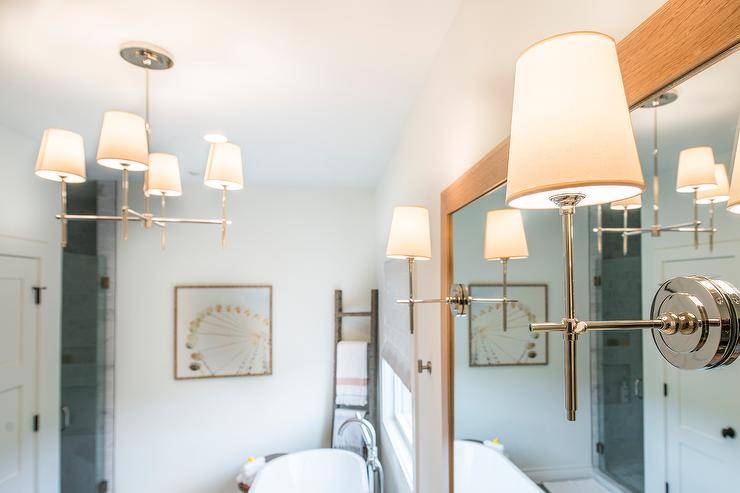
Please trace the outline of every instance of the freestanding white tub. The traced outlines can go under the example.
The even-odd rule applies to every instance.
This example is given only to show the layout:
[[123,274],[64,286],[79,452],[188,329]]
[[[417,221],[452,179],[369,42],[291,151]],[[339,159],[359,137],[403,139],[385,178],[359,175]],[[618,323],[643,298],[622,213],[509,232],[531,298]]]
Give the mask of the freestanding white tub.
[[315,449],[289,454],[270,461],[257,475],[250,489],[250,493],[369,493],[369,486],[365,461],[356,454],[345,450],[335,449]]
[[542,489],[525,474],[512,462],[502,454],[479,443],[462,440],[454,440],[454,493],[542,493]]

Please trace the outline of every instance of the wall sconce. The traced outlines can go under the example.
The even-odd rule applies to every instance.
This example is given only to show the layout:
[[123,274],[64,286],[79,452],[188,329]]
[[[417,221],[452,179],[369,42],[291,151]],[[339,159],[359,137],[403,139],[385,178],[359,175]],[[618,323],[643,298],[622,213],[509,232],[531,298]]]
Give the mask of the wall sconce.
[[397,303],[408,304],[409,308],[409,323],[410,333],[414,334],[415,322],[414,310],[416,304],[439,303],[445,303],[449,305],[453,313],[457,316],[466,316],[469,304],[474,302],[485,303],[504,303],[517,301],[500,298],[473,298],[465,285],[459,284],[451,286],[450,295],[444,298],[425,299],[416,297],[416,279],[415,266],[417,260],[431,260],[431,247],[429,221],[429,214],[427,208],[415,206],[397,206],[394,210],[387,246],[386,253],[387,258],[406,259],[408,266],[409,288],[409,298],[396,300]]
[[[565,317],[558,323],[532,323],[530,331],[562,331],[564,342],[565,405],[567,420],[575,421],[577,407],[576,350],[578,335],[591,330],[652,329],[656,346],[666,360],[675,366],[686,369],[713,368],[731,363],[740,353],[740,293],[728,283],[698,276],[674,278],[663,284],[653,300],[651,320],[581,321],[576,318],[574,289],[573,218],[576,207],[615,202],[638,195],[645,187],[630,121],[614,39],[591,31],[558,35],[537,43],[524,52],[517,61],[507,184],[507,203],[515,208],[559,209],[563,228],[565,296]],[[684,184],[693,192],[703,183],[687,176]],[[583,105],[584,101],[599,101],[598,105]]]
[[701,205],[709,205],[709,241],[710,251],[713,251],[714,245],[714,238],[716,230],[714,226],[715,220],[715,204],[726,202],[729,200],[729,181],[725,165],[717,163],[714,167],[715,175],[717,186],[708,190],[698,191],[695,199],[695,203]]
[[508,261],[514,259],[524,259],[528,257],[528,248],[521,213],[518,209],[500,209],[487,211],[484,238],[484,258],[489,261],[498,260],[502,263],[502,330],[507,332],[508,324],[508,304],[517,301],[508,299]]
[[[674,92],[666,92],[642,105],[641,108],[653,110],[653,184],[652,188],[653,200],[653,223],[650,227],[644,228],[628,227],[627,220],[627,209],[640,208],[641,204],[635,207],[622,208],[623,202],[629,205],[635,205],[628,200],[612,203],[611,210],[623,210],[623,228],[603,228],[602,223],[602,206],[598,205],[597,216],[597,227],[593,229],[597,236],[597,252],[602,253],[603,233],[616,233],[623,236],[623,254],[628,255],[628,237],[648,233],[657,238],[664,232],[694,233],[694,249],[699,248],[698,237],[699,233],[710,233],[710,252],[713,248],[713,244],[715,229],[713,225],[708,228],[701,228],[701,222],[698,217],[698,211],[696,205],[696,194],[694,198],[694,216],[693,221],[684,223],[662,226],[659,219],[660,201],[658,128],[658,112],[660,107],[670,104],[678,99],[678,95]],[[676,191],[697,192],[699,188],[703,189],[716,186],[716,182],[711,177],[710,169],[714,164],[713,153],[710,159],[706,159],[706,150],[696,154],[692,152],[682,155],[684,164],[683,179],[681,169],[681,156],[679,160],[679,176]],[[699,157],[697,161],[689,163],[692,159]],[[697,149],[708,149],[711,153],[711,148],[702,147]],[[677,190],[684,187],[686,190]],[[698,183],[694,182],[698,178]]]

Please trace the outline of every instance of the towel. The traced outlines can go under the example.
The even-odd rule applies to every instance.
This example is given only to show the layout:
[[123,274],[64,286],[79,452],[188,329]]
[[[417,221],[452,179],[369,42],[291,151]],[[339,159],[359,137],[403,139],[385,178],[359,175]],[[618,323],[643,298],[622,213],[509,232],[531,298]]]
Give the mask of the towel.
[[366,406],[368,402],[367,346],[368,342],[354,341],[342,341],[337,344],[336,369],[336,404],[347,406]]
[[334,425],[332,441],[332,447],[352,451],[362,456],[365,444],[362,432],[362,427],[357,424],[348,425],[341,437],[339,435],[339,429],[344,422],[351,418],[358,417],[362,417],[364,413],[349,409],[335,409],[334,414]]

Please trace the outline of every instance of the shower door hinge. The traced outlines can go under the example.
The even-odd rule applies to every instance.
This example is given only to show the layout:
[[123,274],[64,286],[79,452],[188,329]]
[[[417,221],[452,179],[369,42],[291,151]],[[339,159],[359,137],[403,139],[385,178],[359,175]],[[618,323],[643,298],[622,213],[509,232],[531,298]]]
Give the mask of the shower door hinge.
[[670,493],[670,487],[668,482],[666,482],[665,485],[665,493]]
[[666,398],[668,395],[668,385],[669,384],[665,383],[663,385],[663,394]]
[[109,488],[108,482],[107,480],[103,480],[98,483],[98,488],[97,486],[98,493],[104,493],[108,492]]
[[40,417],[37,413],[33,416],[32,427],[33,432],[38,432],[40,428]]
[[100,279],[100,283],[101,289],[106,290],[110,288],[110,277],[106,276],[102,276]]
[[593,279],[593,285],[596,286],[601,286],[602,282],[602,277],[600,276],[594,276]]
[[596,453],[601,455],[602,454],[604,453],[604,444],[601,442],[597,442],[596,445]]

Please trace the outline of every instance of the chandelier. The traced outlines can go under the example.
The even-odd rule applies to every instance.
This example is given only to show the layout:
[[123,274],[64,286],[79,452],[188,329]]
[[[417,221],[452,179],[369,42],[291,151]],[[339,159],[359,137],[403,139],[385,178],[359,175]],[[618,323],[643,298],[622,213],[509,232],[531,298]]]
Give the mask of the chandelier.
[[[716,163],[712,148],[707,146],[693,147],[682,150],[679,154],[678,171],[676,189],[677,193],[693,193],[693,220],[682,223],[664,226],[660,224],[659,217],[660,204],[658,133],[658,108],[674,102],[678,97],[675,92],[667,92],[643,104],[642,108],[653,109],[653,224],[646,228],[628,227],[628,211],[640,209],[642,205],[641,195],[610,203],[610,209],[622,212],[623,226],[616,228],[607,228],[602,226],[602,205],[597,206],[597,225],[593,230],[597,235],[597,250],[602,253],[603,233],[621,234],[623,241],[622,249],[625,256],[628,252],[628,237],[648,233],[657,238],[664,232],[677,233],[689,233],[693,235],[694,248],[698,250],[700,233],[709,233],[709,249],[713,252],[716,229],[714,225],[715,204],[727,201],[729,197],[729,182],[725,165]],[[699,218],[699,205],[709,205],[709,227],[703,227]]]
[[[221,225],[220,245],[225,246],[227,226],[231,224],[226,215],[227,191],[243,189],[242,157],[240,146],[222,139],[208,139],[211,143],[204,178],[204,185],[221,191],[221,218],[215,219],[181,218],[165,216],[166,198],[180,196],[182,192],[178,158],[173,154],[161,152],[150,152],[151,127],[149,121],[149,70],[168,70],[174,63],[172,56],[162,48],[142,42],[131,42],[121,46],[120,55],[124,60],[145,70],[145,116],[122,111],[106,111],[103,116],[96,158],[98,164],[121,172],[121,202],[120,215],[67,214],[67,185],[85,182],[86,176],[83,136],[69,130],[50,128],[44,130],[34,172],[42,178],[60,182],[61,212],[55,216],[61,223],[61,246],[67,246],[67,226],[69,221],[114,221],[122,223],[122,239],[127,240],[130,221],[140,222],[146,230],[156,226],[161,230],[161,248],[165,248],[168,223],[189,224],[208,224]],[[138,212],[129,206],[129,172],[144,172],[144,212]],[[150,197],[160,197],[160,215],[152,213]]]

